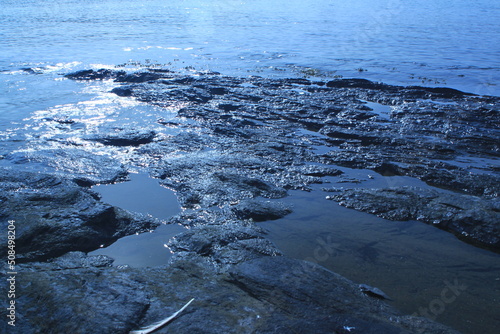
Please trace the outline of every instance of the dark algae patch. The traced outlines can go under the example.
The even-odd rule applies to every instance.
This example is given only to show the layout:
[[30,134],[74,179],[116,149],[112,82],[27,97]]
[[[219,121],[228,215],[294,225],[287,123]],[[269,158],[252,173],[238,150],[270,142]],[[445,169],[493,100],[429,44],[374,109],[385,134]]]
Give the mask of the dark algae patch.
[[[165,318],[195,297],[186,312],[157,333],[456,333],[422,314],[404,315],[376,293],[382,289],[367,282],[355,283],[319,265],[293,258],[271,241],[261,222],[277,224],[294,214],[294,208],[287,200],[292,191],[321,194],[321,203],[344,206],[389,219],[420,221],[457,235],[464,241],[499,253],[499,212],[498,195],[500,180],[498,173],[499,98],[474,95],[447,88],[399,87],[358,79],[324,81],[230,77],[210,72],[181,74],[170,71],[146,70],[134,73],[110,70],[87,70],[67,75],[67,79],[98,86],[106,82],[117,101],[139,101],[140,120],[119,115],[137,111],[126,109],[105,115],[114,126],[93,126],[96,118],[71,112],[33,120],[39,133],[22,148],[5,154],[0,183],[0,216],[3,225],[13,218],[18,224],[22,278],[18,312],[20,333],[54,332],[125,333]],[[90,186],[123,181],[130,172],[140,169],[175,193],[182,210],[162,220],[126,209],[117,204],[106,204]],[[88,254],[99,247],[135,233],[152,230],[161,223],[187,227],[164,243],[173,254],[167,264],[138,268],[124,264],[115,265],[109,256]],[[376,242],[368,242],[357,250],[363,261],[376,263],[383,255]],[[364,187],[371,180],[395,180],[413,180],[412,187],[386,182],[386,186]],[[483,333],[495,332],[494,319],[479,330]],[[469,157],[470,165],[453,163],[459,158]],[[353,175],[353,171],[368,171],[365,179]],[[43,173],[28,171],[30,166],[43,167]],[[53,119],[66,119],[64,123],[54,123]],[[463,330],[467,326],[447,324]],[[493,296],[499,292],[492,283]]]

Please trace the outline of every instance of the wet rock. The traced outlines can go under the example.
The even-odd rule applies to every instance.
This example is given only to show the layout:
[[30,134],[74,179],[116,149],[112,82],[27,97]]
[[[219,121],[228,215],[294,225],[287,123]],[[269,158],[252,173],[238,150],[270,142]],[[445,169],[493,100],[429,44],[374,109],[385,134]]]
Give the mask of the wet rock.
[[217,95],[224,95],[229,93],[231,91],[224,87],[209,87],[208,90],[210,94]]
[[[165,166],[159,166],[159,171],[163,184],[177,190],[181,205],[190,208],[199,207],[210,207],[215,205],[219,206],[244,199],[254,198],[259,196],[267,198],[281,198],[286,196],[286,190],[274,184],[276,180],[264,177],[258,172],[270,165],[267,161],[253,157],[240,154],[230,154],[213,151],[203,151],[185,155],[169,160]],[[203,179],[199,180],[199,175],[204,175]]]
[[72,73],[65,75],[66,78],[74,80],[101,80],[114,79],[126,75],[126,71],[116,71],[108,69],[104,69],[94,70],[91,69],[87,70],[83,70]]
[[17,165],[21,168],[25,165],[28,166],[33,163],[37,163],[43,166],[49,167],[50,172],[57,174],[65,178],[71,178],[80,185],[85,186],[89,186],[100,183],[112,183],[127,175],[124,166],[116,160],[107,156],[92,153],[77,147],[67,147],[65,148],[51,148],[35,150],[22,150],[8,154],[6,159]]
[[[84,268],[59,268],[55,272],[51,263],[39,263],[32,267],[28,266],[22,267],[23,274],[18,276],[18,297],[16,301],[18,321],[16,322],[15,333],[110,333],[127,333],[136,326],[147,311],[149,306],[148,297],[139,280],[126,271],[113,268],[100,268],[91,266]],[[36,306],[43,303],[43,307]]]
[[[193,103],[179,110],[179,115],[201,121],[214,135],[212,146],[224,150],[231,146],[231,151],[241,155],[259,157],[260,161],[250,170],[235,163],[231,166],[236,174],[219,177],[209,171],[223,164],[210,162],[208,168],[183,166],[209,177],[205,185],[213,188],[187,183],[182,189],[177,186],[181,197],[188,206],[201,206],[237,200],[242,197],[234,193],[239,190],[248,198],[260,196],[262,189],[248,189],[244,179],[249,175],[265,183],[288,189],[308,189],[307,184],[322,182],[320,178],[330,175],[322,171],[301,172],[296,163],[310,161],[347,167],[372,169],[383,175],[395,175],[416,177],[431,185],[485,198],[497,198],[500,180],[493,167],[488,167],[485,173],[477,173],[451,163],[460,155],[489,158],[498,155],[498,131],[495,127],[499,119],[499,99],[485,98],[447,88],[411,87],[393,86],[361,79],[334,80],[322,85],[305,80],[279,79],[275,80],[253,77],[246,79],[208,75],[204,76],[170,78],[147,83],[130,85],[123,87],[141,100],[164,106],[171,105],[170,98]],[[294,128],[305,128],[319,133],[313,144],[334,145],[340,148],[320,155],[305,154],[312,142],[294,140],[282,141],[287,135],[277,129]],[[389,119],[380,118],[360,101],[374,101],[392,106]],[[187,98],[182,92],[195,89],[205,92],[209,97],[200,100]],[[183,171],[172,172],[169,166],[163,175],[173,175],[177,185],[180,178],[175,173],[187,174]],[[211,93],[210,87],[226,87],[220,94]],[[217,189],[218,184],[232,190],[230,196],[226,190]],[[234,159],[228,159],[224,165],[229,167]],[[304,151],[299,150],[304,144]]]
[[260,196],[270,198],[281,198],[286,196],[286,191],[264,181],[260,179],[252,177],[248,177],[240,174],[235,174],[228,172],[218,172],[213,175],[216,181],[220,181],[224,186],[224,188],[235,189],[233,190],[237,192],[248,193],[253,197]]
[[122,73],[118,75],[114,75],[116,76],[115,82],[141,83],[151,81],[153,81],[161,78],[165,78],[167,72],[136,72],[138,73],[134,73],[126,74]]
[[20,68],[20,70],[29,74],[43,74],[43,72],[44,68],[34,67],[27,67],[23,68]]
[[330,88],[363,88],[380,90],[381,89],[387,90],[388,89],[394,90],[396,87],[374,82],[364,79],[335,79],[337,80],[330,81],[326,83],[326,86]]
[[89,137],[89,139],[106,145],[119,146],[138,146],[144,144],[151,143],[154,139],[156,135],[156,131],[144,131],[132,130],[116,129],[119,131],[109,132],[103,135],[94,135]]
[[[19,313],[21,333],[47,332],[62,333],[78,332],[125,333],[171,315],[193,297],[197,300],[178,318],[158,333],[276,333],[297,331],[303,333],[454,333],[426,319],[400,315],[382,301],[365,295],[356,284],[317,265],[285,258],[253,222],[284,217],[290,209],[268,199],[285,197],[289,189],[310,190],[310,185],[342,173],[331,165],[371,169],[383,175],[406,175],[468,194],[462,195],[414,189],[371,191],[336,189],[332,197],[348,206],[394,219],[419,219],[459,233],[466,232],[489,246],[498,244],[498,229],[494,222],[500,210],[496,202],[498,177],[489,166],[480,172],[450,163],[460,155],[486,158],[498,155],[498,99],[472,96],[448,89],[392,86],[360,79],[334,80],[325,84],[302,79],[234,78],[212,73],[184,76],[164,69],[128,73],[103,69],[78,72],[66,77],[77,80],[114,80],[122,85],[112,91],[119,96],[130,96],[153,105],[167,108],[167,116],[158,113],[153,124],[131,124],[116,129],[101,127],[88,136],[84,126],[55,140],[45,140],[43,132],[33,137],[28,148],[5,154],[7,161],[19,167],[37,163],[54,175],[21,173],[6,175],[1,184],[0,218],[18,221],[21,261],[48,260],[23,264]],[[154,227],[154,223],[100,202],[96,195],[81,186],[115,181],[126,174],[126,170],[144,168],[176,192],[185,211],[170,220],[191,228],[167,243],[174,254],[169,266],[136,269],[112,266],[111,258],[86,256],[83,252],[120,237]],[[393,106],[388,117],[379,117],[361,101],[371,101]],[[316,145],[331,148],[327,153],[314,154]],[[54,115],[52,119],[79,119],[65,115]],[[300,136],[299,128],[315,132]],[[351,182],[364,182],[358,179],[344,178]]]
[[218,104],[218,108],[225,111],[235,111],[243,107],[241,106],[243,105],[237,105],[228,103]]
[[256,222],[260,222],[268,220],[274,220],[282,218],[293,211],[282,203],[278,202],[265,201],[251,200],[245,200],[231,208],[232,212],[240,219],[251,219]]
[[463,92],[455,89],[444,87],[429,87],[411,86],[407,86],[406,90],[410,91],[412,95],[418,98],[432,97],[437,98],[435,97],[444,98],[453,98],[467,96],[472,96],[476,94],[474,94]]
[[89,256],[82,252],[76,251],[67,253],[59,257],[55,258],[49,260],[43,264],[38,262],[34,262],[30,264],[30,268],[37,269],[37,268],[43,270],[49,266],[45,263],[50,263],[50,267],[56,270],[71,269],[107,267],[111,267],[114,261],[113,259],[105,255],[99,255]]
[[[363,295],[356,285],[340,276],[312,263],[294,260],[284,257],[265,257],[242,263],[234,267],[230,272],[231,278],[235,284],[255,298],[270,304],[277,313],[284,312],[289,315],[289,320],[285,322],[279,317],[269,324],[266,332],[285,332],[292,328],[302,333],[325,333],[329,332],[344,333],[348,332],[359,333],[404,333],[409,332],[399,326],[399,317],[386,305],[374,299]],[[426,325],[429,333],[454,332],[440,325],[432,324],[429,320]],[[417,324],[414,318],[413,324]]]
[[[100,333],[126,332],[165,318],[193,297],[197,299],[183,315],[159,332],[192,333],[268,333],[296,331],[307,333],[385,333],[398,332],[453,333],[448,329],[421,318],[400,316],[380,300],[366,296],[357,285],[320,267],[284,257],[253,222],[283,217],[289,210],[268,199],[285,197],[289,189],[310,190],[310,185],[342,173],[332,165],[370,169],[384,175],[410,176],[463,194],[453,194],[419,189],[359,190],[336,189],[331,197],[347,206],[392,219],[418,219],[454,232],[485,247],[498,247],[498,176],[493,166],[482,166],[480,171],[453,162],[459,156],[493,160],[498,154],[499,99],[479,97],[449,89],[392,86],[361,79],[334,80],[324,84],[302,79],[235,78],[209,73],[186,76],[169,71],[151,70],[129,73],[104,69],[79,72],[66,77],[77,80],[114,80],[122,85],[112,91],[119,96],[130,96],[147,103],[166,108],[168,116],[158,114],[154,126],[129,124],[111,133],[105,126],[88,136],[84,124],[74,131],[68,126],[66,136],[46,141],[43,133],[36,133],[28,148],[5,154],[5,160],[20,168],[37,163],[53,175],[40,174],[40,181],[30,181],[33,176],[19,175],[23,180],[4,182],[0,193],[2,218],[27,223],[19,231],[22,254],[27,260],[46,259],[50,262],[23,264],[22,306],[18,313],[23,317],[23,333],[52,331],[61,333],[99,329]],[[137,270],[112,267],[110,258],[94,258],[75,251],[150,227],[150,223],[100,202],[94,194],[80,187],[117,180],[129,169],[144,168],[178,194],[180,203],[187,210],[170,220],[192,228],[168,243],[174,254],[170,266]],[[391,106],[391,113],[381,118],[361,101],[371,101]],[[53,120],[69,118],[83,122],[80,116],[54,115]],[[326,146],[330,151],[316,154],[314,147]],[[345,178],[348,182],[364,182],[359,179]],[[46,120],[61,126],[72,124]],[[299,129],[310,130],[302,136]],[[164,121],[177,112],[177,117]]]
[[112,90],[112,92],[115,94],[121,97],[129,97],[133,95],[133,92],[131,88],[125,87],[117,87]]
[[358,88],[376,90],[392,93],[398,93],[403,94],[407,98],[409,97],[421,99],[426,98],[454,98],[468,96],[473,96],[474,94],[464,92],[454,89],[443,87],[432,87],[410,86],[405,87],[401,86],[393,86],[381,83],[377,83],[364,79],[338,79],[326,83],[326,86],[332,88]]
[[[179,86],[174,88],[153,82],[148,84],[140,84],[133,86],[127,86],[114,88],[112,92],[120,96],[131,96],[135,97],[140,101],[162,106],[168,106],[177,104],[180,101],[184,102],[205,103],[209,101],[213,98],[213,95],[203,89],[187,86]],[[154,85],[155,94],[151,95],[151,85]],[[137,89],[139,85],[145,85],[143,89]]]
[[[98,248],[104,244],[109,244],[123,236],[154,228],[159,224],[144,217],[133,216],[122,210],[100,202],[95,194],[79,186],[75,182],[56,176],[38,173],[22,172],[5,169],[0,169],[0,187],[2,191],[0,197],[0,216],[2,225],[6,228],[8,220],[14,220],[16,224],[16,250],[18,262],[22,262],[47,259],[59,256],[70,251],[90,251]],[[6,242],[6,234],[1,239]]]
[[[278,333],[298,330],[302,333],[328,333],[333,330],[338,333],[432,333],[451,334],[456,332],[426,319],[400,315],[384,302],[364,295],[354,283],[315,264],[281,257],[261,257],[239,263],[227,273],[220,273],[209,259],[193,254],[178,258],[169,265],[161,267],[135,269],[91,265],[95,261],[79,253],[73,253],[51,263],[43,262],[20,265],[22,275],[18,276],[19,296],[16,301],[17,332],[29,334],[38,332],[55,333],[81,332],[90,333],[126,333],[168,317],[193,298],[196,298],[183,313],[157,333]],[[7,283],[4,279],[0,284],[3,289]],[[54,271],[54,264],[58,262],[58,268]]]
[[302,173],[307,176],[321,177],[328,176],[338,176],[344,174],[341,170],[334,168],[322,166],[308,165],[303,167],[302,168]]
[[435,190],[410,187],[401,188],[373,189],[345,189],[342,193],[331,196],[327,198],[337,201],[344,206],[373,214],[391,220],[418,220],[452,232],[460,238],[474,244],[478,244],[485,248],[489,248],[497,252],[500,252],[500,213],[498,199],[486,199],[468,195],[445,193]]
[[364,293],[369,296],[382,299],[392,300],[390,297],[381,290],[378,288],[370,286],[366,284],[360,284],[359,287],[360,291]]
[[232,265],[263,256],[272,256],[281,255],[281,252],[270,242],[262,237],[262,233],[252,226],[246,226],[236,223],[226,223],[218,225],[198,226],[173,238],[168,245],[170,249],[182,257],[184,252],[193,253],[207,258],[226,269],[228,265]]

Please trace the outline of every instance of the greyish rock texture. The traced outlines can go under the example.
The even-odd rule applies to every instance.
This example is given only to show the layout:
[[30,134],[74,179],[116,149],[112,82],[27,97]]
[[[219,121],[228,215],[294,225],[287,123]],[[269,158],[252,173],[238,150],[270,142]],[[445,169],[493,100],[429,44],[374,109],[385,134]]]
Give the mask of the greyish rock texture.
[[[103,245],[109,244],[124,236],[157,228],[159,224],[152,219],[131,214],[121,209],[101,202],[95,193],[79,186],[73,181],[52,175],[30,172],[22,172],[0,168],[0,218],[5,228],[5,223],[10,220],[21,222],[16,229],[16,245],[17,261],[22,262],[48,259],[65,254],[70,251],[91,251]],[[6,234],[1,237],[2,244],[7,245]]]
[[233,267],[227,272],[221,272],[207,259],[194,254],[175,260],[168,266],[138,269],[113,267],[102,257],[87,257],[81,253],[69,253],[59,259],[43,263],[32,263],[21,267],[23,274],[20,283],[19,313],[22,320],[16,328],[19,333],[126,333],[143,325],[148,325],[171,315],[189,300],[195,298],[194,302],[175,320],[157,333],[367,333],[457,333],[447,328],[425,319],[400,315],[393,309],[378,299],[367,296],[352,282],[317,265],[280,256],[266,256],[243,262]]
[[[315,264],[292,259],[283,255],[254,222],[283,218],[293,210],[281,202],[291,189],[310,191],[313,184],[328,183],[346,173],[340,168],[361,168],[386,176],[396,175],[421,179],[427,188],[329,189],[329,198],[349,207],[391,219],[417,219],[456,233],[466,241],[499,252],[498,160],[499,150],[499,98],[475,96],[447,88],[398,87],[357,79],[322,82],[303,79],[230,78],[216,73],[195,73],[187,75],[156,69],[132,73],[104,69],[83,71],[67,75],[68,80],[114,80],[116,98],[134,99],[159,108],[158,118],[147,115],[136,123],[117,118],[112,125],[93,126],[92,116],[68,113],[32,120],[39,134],[15,151],[1,153],[6,166],[0,169],[0,225],[5,229],[10,219],[17,222],[17,247],[19,264],[18,333],[125,333],[169,316],[192,298],[196,298],[183,314],[157,333],[456,333],[451,329],[423,318],[401,315],[383,300],[364,294],[356,284]],[[85,254],[123,236],[155,228],[159,222],[101,202],[91,185],[123,181],[127,173],[141,168],[175,192],[184,211],[166,222],[190,228],[167,242],[174,255],[166,266],[139,268],[113,265],[110,258]],[[387,110],[382,113],[367,106],[366,101],[383,104]]]

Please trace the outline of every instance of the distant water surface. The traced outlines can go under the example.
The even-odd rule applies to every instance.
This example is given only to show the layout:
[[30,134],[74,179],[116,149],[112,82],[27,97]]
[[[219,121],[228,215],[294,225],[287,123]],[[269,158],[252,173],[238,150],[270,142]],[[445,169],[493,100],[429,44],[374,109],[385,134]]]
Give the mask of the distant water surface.
[[[84,68],[123,65],[160,65],[178,69],[214,70],[229,75],[295,76],[344,77],[361,77],[393,84],[412,85],[447,86],[479,94],[500,95],[500,2],[488,0],[465,1],[427,0],[406,1],[398,0],[377,1],[361,0],[318,0],[313,2],[298,0],[251,1],[231,0],[147,0],[143,1],[121,0],[0,0],[0,132],[11,122],[21,120],[34,111],[74,100],[74,84],[61,80],[60,74]],[[37,79],[31,73],[39,73]]]
[[320,73],[347,77],[358,76],[391,83],[407,84],[446,85],[478,93],[499,95],[500,61],[500,2],[489,0],[466,1],[428,0],[405,1],[401,0],[328,0],[306,1],[298,0],[250,1],[232,0],[147,0],[143,1],[121,0],[2,0],[0,15],[0,70],[11,70],[18,67],[78,62],[82,68],[92,64],[118,64],[133,60],[143,62],[147,60],[221,71],[227,74],[245,75],[247,71],[273,75],[283,75],[283,71],[311,69],[305,73]]

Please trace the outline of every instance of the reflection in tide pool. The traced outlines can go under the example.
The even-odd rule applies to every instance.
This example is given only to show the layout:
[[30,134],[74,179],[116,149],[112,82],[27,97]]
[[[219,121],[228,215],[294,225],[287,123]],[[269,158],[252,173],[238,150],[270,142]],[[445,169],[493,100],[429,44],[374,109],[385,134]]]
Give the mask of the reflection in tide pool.
[[315,262],[358,283],[363,283],[380,288],[393,299],[392,304],[404,313],[430,317],[465,333],[495,333],[499,323],[498,305],[500,301],[500,255],[483,250],[461,242],[451,234],[417,221],[389,221],[361,212],[339,206],[336,202],[325,200],[327,194],[318,188],[310,192],[293,191],[284,201],[293,205],[294,212],[282,219],[258,224],[269,232],[268,237],[288,256]]
[[[102,196],[102,201],[129,211],[146,214],[164,220],[180,212],[180,207],[174,192],[159,185],[157,181],[144,174],[130,174],[130,181],[109,185],[101,185],[92,188]],[[186,230],[179,225],[170,225],[162,224],[156,230],[140,234],[128,236],[120,239],[111,245],[89,253],[91,255],[106,255],[115,259],[114,265],[128,265],[132,267],[147,267],[167,264],[171,256],[170,250],[165,246],[170,238]]]
[[387,105],[383,105],[378,103],[372,102],[367,101],[366,103],[365,101],[366,106],[370,108],[374,113],[378,114],[381,118],[389,120],[390,118],[391,107]]

